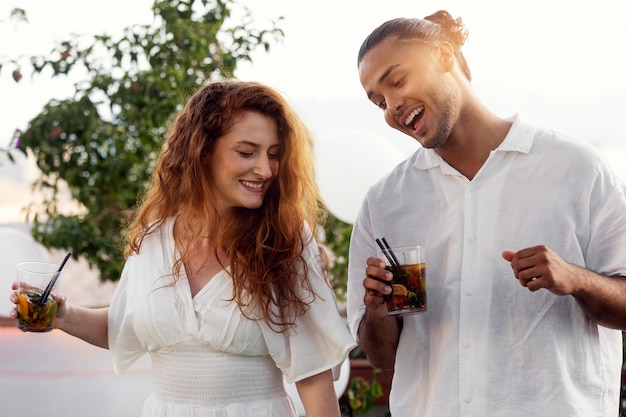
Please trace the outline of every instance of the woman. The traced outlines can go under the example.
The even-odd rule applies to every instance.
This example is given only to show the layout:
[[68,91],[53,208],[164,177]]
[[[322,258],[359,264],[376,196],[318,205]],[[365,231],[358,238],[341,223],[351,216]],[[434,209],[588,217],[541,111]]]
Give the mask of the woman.
[[337,311],[334,294],[324,274],[325,262],[312,234],[319,216],[319,195],[314,180],[310,137],[302,123],[280,94],[265,86],[250,82],[223,81],[206,84],[193,95],[175,121],[160,156],[153,179],[129,229],[126,266],[109,309],[91,310],[60,301],[55,327],[111,351],[116,371],[121,372],[148,351],[153,365],[153,392],[144,405],[142,417],[171,416],[296,416],[296,412],[284,388],[284,380],[295,383],[308,416],[340,416],[339,407],[333,385],[342,362],[355,344]]

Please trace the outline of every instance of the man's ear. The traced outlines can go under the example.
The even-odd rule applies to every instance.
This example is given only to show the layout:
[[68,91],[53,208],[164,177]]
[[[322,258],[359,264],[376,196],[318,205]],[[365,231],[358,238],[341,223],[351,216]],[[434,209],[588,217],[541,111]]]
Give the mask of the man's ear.
[[446,71],[450,71],[454,68],[455,59],[454,48],[450,43],[446,42],[441,42],[438,46],[439,56],[443,67]]

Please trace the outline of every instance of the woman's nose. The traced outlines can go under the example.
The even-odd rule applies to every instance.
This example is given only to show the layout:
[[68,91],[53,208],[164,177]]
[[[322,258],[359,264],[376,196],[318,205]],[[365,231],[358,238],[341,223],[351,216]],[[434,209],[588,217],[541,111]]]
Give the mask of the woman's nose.
[[256,165],[253,171],[254,173],[262,178],[268,178],[272,176],[271,162],[269,158],[265,157],[258,157]]

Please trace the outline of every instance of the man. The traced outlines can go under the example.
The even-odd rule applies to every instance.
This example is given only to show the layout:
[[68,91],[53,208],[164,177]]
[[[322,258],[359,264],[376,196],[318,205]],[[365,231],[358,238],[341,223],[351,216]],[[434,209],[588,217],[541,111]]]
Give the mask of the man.
[[[397,19],[384,23],[365,40],[357,57],[360,80],[369,99],[383,110],[386,123],[418,141],[423,146],[370,189],[364,201],[351,238],[348,295],[348,318],[351,330],[374,366],[395,369],[389,407],[393,417],[504,416],[614,417],[618,412],[622,355],[621,332],[626,326],[626,203],[620,182],[592,146],[525,122],[520,116],[508,119],[499,118],[482,104],[471,88],[471,74],[461,50],[467,35],[461,20],[442,10],[424,19]],[[391,292],[384,260],[376,258],[376,239],[384,236],[391,246],[423,245],[426,249],[428,312],[400,317],[388,316],[384,297]]]

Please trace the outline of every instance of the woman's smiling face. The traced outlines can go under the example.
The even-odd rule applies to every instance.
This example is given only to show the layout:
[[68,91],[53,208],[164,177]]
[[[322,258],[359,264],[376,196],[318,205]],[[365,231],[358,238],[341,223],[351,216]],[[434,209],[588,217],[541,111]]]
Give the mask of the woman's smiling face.
[[261,207],[265,195],[278,170],[280,154],[280,144],[277,125],[274,119],[254,111],[245,111],[235,118],[232,128],[223,136],[216,140],[210,159],[210,170],[213,180],[215,197],[219,212],[224,213],[233,208],[238,207],[253,209]]

